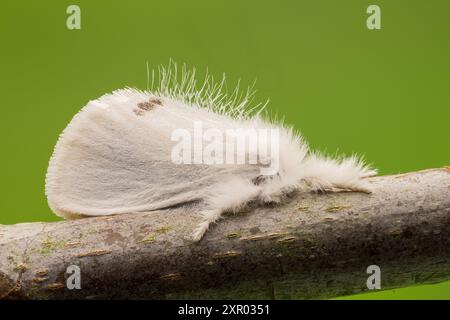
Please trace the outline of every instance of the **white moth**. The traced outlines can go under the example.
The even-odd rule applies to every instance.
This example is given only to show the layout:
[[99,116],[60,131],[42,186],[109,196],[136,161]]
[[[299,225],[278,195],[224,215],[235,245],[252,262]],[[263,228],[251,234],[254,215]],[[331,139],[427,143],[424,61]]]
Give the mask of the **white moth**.
[[[208,76],[201,87],[197,85],[195,71],[183,68],[181,74],[177,74],[177,68],[175,64],[167,68],[159,68],[159,85],[154,89],[143,91],[129,88],[115,91],[90,102],[75,116],[59,138],[49,164],[46,180],[46,193],[50,207],[59,216],[70,219],[82,217],[144,212],[156,210],[169,210],[174,207],[195,203],[199,207],[200,217],[199,224],[191,237],[196,241],[201,239],[211,224],[221,218],[223,213],[237,213],[249,204],[281,203],[291,192],[323,191],[337,189],[365,192],[370,192],[370,187],[365,178],[376,174],[376,170],[372,169],[356,156],[334,159],[309,151],[307,144],[298,133],[289,127],[262,115],[262,104],[250,109],[252,92],[240,96],[238,89],[227,95],[224,81],[217,83]],[[194,150],[184,150],[187,162],[174,161],[174,154],[181,150],[179,141],[174,141],[177,132],[189,133],[195,139],[195,128],[200,122],[204,130],[213,130],[208,139],[210,146],[201,148],[194,144]],[[257,147],[253,144],[243,151],[238,147],[240,134],[247,131],[255,132],[265,132],[276,129],[278,140],[260,139]],[[241,161],[251,158],[259,161]],[[226,150],[226,155],[218,155],[222,151]]]

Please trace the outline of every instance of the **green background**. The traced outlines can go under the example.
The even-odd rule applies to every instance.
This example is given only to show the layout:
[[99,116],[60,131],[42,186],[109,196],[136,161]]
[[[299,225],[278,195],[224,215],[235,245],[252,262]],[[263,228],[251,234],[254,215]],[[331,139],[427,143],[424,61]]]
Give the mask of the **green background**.
[[[48,1],[5,1],[0,5],[1,139],[2,143],[0,163],[2,170],[0,223],[7,224],[30,221],[53,221],[59,219],[49,211],[44,193],[44,179],[49,157],[59,134],[77,111],[90,100],[125,85],[146,89],[146,60],[151,67],[168,63],[169,57],[203,71],[208,67],[211,74],[219,76],[226,71],[231,83],[240,77],[245,85],[257,78],[258,99],[271,98],[269,108],[300,129],[312,146],[329,152],[362,153],[384,174],[388,174],[448,165],[450,157],[449,139],[450,72],[450,0],[405,1],[334,1],[241,0],[177,1]],[[450,298],[450,282],[441,284],[373,293],[350,298]],[[66,25],[66,8],[70,3],[81,6],[82,30],[67,30]],[[378,4],[382,11],[382,30],[368,30],[366,26],[368,4]]]

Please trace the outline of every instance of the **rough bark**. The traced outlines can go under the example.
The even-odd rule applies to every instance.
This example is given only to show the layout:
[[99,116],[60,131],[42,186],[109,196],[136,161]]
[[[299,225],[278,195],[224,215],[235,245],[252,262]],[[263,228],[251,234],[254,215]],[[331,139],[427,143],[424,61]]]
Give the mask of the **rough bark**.
[[[162,211],[47,223],[27,223],[0,227],[0,298],[56,299],[181,298],[256,298],[273,299],[326,298],[368,291],[366,267],[377,264],[381,269],[381,283],[382,289],[437,282],[450,279],[450,171],[448,167],[399,175],[369,178],[374,190],[371,195],[349,192],[318,194],[295,194],[286,204],[261,208],[254,208],[244,213],[228,217],[211,229],[200,243],[192,243],[188,238],[198,221],[195,206],[177,209],[169,213]],[[81,290],[70,290],[66,288],[67,268],[72,264],[81,268]]]

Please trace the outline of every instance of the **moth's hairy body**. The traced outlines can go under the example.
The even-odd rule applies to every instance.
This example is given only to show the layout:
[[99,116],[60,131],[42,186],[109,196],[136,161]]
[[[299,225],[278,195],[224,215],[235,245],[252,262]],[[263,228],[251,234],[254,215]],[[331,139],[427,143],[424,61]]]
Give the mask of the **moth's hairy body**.
[[[212,223],[218,221],[224,213],[237,213],[250,202],[260,204],[282,202],[287,194],[296,191],[312,191],[336,189],[370,192],[370,187],[364,178],[377,173],[356,157],[332,159],[310,151],[305,141],[292,128],[265,119],[258,113],[254,115],[246,112],[249,94],[239,101],[237,94],[226,97],[222,90],[222,85],[216,86],[207,80],[206,85],[195,91],[195,74],[183,71],[180,82],[176,82],[176,74],[163,70],[158,90],[142,91],[131,89],[119,90],[88,103],[73,119],[59,139],[52,156],[46,178],[46,192],[50,206],[56,214],[66,218],[109,215],[157,210],[194,202],[198,204],[200,215],[199,224],[192,237],[196,241],[201,239]],[[261,176],[261,164],[178,164],[173,162],[171,155],[174,143],[171,139],[174,130],[183,129],[193,135],[194,124],[200,120],[204,129],[215,128],[224,132],[229,129],[279,129],[278,161],[276,171],[269,176]],[[258,158],[268,157],[258,149]]]

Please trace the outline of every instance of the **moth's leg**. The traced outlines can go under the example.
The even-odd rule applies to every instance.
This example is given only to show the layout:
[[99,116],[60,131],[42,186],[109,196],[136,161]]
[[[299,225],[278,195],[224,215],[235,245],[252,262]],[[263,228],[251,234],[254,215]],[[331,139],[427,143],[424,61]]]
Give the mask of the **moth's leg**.
[[253,182],[261,187],[261,191],[258,198],[259,201],[264,204],[271,203],[278,203],[282,202],[286,195],[290,194],[294,191],[301,189],[301,184],[294,178],[296,176],[282,177],[278,174],[271,176],[265,176],[261,175],[252,180]]
[[257,198],[261,190],[259,186],[254,185],[250,180],[239,177],[233,177],[225,181],[212,186],[211,187],[205,200],[206,206],[201,212],[202,220],[192,235],[193,241],[199,241],[208,229],[211,224],[216,222],[222,218],[222,214],[226,212],[235,213],[239,212],[247,203]]
[[202,221],[197,227],[194,231],[192,235],[192,240],[196,242],[200,241],[206,232],[209,228],[210,224],[213,223],[222,218],[222,214],[223,212],[222,210],[214,209],[206,209],[206,210],[201,211]]
[[313,190],[320,191],[331,190],[336,188],[340,189],[367,193],[371,193],[370,184],[364,178],[370,177],[376,175],[377,171],[367,166],[359,159],[355,157],[346,158],[341,160],[330,159],[328,158],[316,155],[311,155],[303,161],[300,169],[302,173],[301,179],[309,185]]

